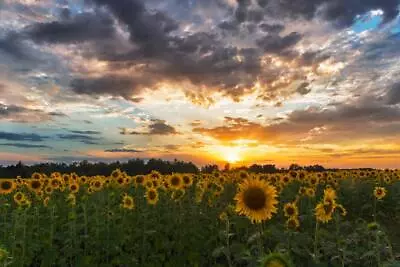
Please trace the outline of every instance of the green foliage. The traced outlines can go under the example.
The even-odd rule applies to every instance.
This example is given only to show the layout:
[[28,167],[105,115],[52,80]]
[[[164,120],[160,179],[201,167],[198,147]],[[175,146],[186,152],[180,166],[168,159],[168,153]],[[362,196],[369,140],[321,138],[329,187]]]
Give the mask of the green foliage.
[[[347,215],[343,216],[336,212],[331,221],[316,228],[314,208],[321,199],[326,185],[321,183],[315,187],[316,197],[309,197],[297,194],[304,183],[294,180],[284,187],[279,195],[279,211],[272,219],[261,224],[252,224],[248,218],[236,214],[234,197],[238,186],[229,179],[223,184],[223,191],[215,195],[216,186],[210,186],[199,200],[196,196],[199,184],[205,179],[216,184],[218,179],[197,175],[192,186],[185,189],[185,194],[177,201],[171,198],[171,191],[159,189],[159,202],[155,205],[149,205],[145,198],[146,188],[131,184],[121,187],[112,185],[88,194],[88,184],[81,184],[79,192],[75,194],[76,205],[72,205],[66,199],[69,193],[56,190],[51,194],[49,202],[45,206],[44,199],[46,195],[39,197],[24,187],[18,188],[32,201],[30,205],[20,206],[15,203],[12,194],[0,195],[0,236],[2,243],[0,247],[0,264],[10,266],[175,266],[258,266],[283,255],[285,266],[305,267],[310,266],[348,266],[357,267],[372,266],[393,267],[400,265],[394,260],[400,251],[400,232],[398,227],[400,196],[400,186],[398,182],[385,185],[388,193],[384,199],[374,202],[373,189],[376,185],[376,179],[343,179],[335,186],[339,202],[347,209]],[[294,230],[287,230],[282,205],[296,200],[299,211],[300,228]],[[121,200],[124,193],[134,197],[135,207],[132,211],[121,207]]]

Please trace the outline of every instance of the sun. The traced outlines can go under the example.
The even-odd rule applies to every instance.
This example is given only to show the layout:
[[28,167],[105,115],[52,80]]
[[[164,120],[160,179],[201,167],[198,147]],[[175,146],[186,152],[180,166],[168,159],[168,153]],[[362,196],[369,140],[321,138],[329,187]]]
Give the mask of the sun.
[[227,162],[232,163],[230,164],[236,163],[242,159],[241,154],[241,147],[235,146],[233,147],[224,147],[221,152],[222,155],[221,155]]
[[235,163],[239,161],[240,160],[240,156],[239,153],[238,153],[234,151],[235,152],[230,152],[229,154],[225,155],[225,158],[227,162],[231,163]]

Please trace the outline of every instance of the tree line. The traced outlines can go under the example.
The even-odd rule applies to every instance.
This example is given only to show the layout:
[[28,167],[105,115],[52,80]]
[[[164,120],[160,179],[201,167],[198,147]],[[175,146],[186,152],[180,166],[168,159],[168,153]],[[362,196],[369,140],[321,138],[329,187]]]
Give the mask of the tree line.
[[327,170],[320,165],[302,166],[295,164],[290,165],[288,169],[278,168],[273,164],[267,164],[263,165],[255,164],[247,167],[245,166],[232,168],[228,163],[221,170],[217,164],[211,164],[198,168],[194,163],[176,160],[172,161],[168,161],[160,159],[152,159],[148,160],[138,159],[132,159],[125,162],[118,161],[109,163],[99,162],[90,162],[86,161],[74,162],[69,164],[65,163],[58,163],[50,162],[31,165],[26,165],[21,162],[13,165],[3,166],[0,165],[0,178],[11,178],[19,176],[24,178],[29,177],[35,172],[44,173],[49,176],[52,172],[69,173],[75,173],[88,176],[102,175],[106,176],[110,175],[112,171],[118,168],[130,175],[148,174],[154,170],[162,174],[181,173],[211,173],[217,171],[238,171],[242,170],[254,173],[272,173],[283,172],[289,170],[323,171]]

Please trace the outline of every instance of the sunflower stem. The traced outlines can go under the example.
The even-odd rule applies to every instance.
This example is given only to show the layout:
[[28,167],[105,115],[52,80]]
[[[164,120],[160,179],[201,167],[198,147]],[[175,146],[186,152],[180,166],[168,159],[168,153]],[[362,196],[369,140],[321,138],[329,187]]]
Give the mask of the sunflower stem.
[[[380,246],[380,240],[379,235],[380,231],[378,227],[378,230],[375,231],[375,238],[376,246],[375,244],[377,265],[379,267],[383,266],[381,264]],[[377,200],[375,196],[374,199],[374,210],[373,212],[374,222],[377,223]]]
[[318,237],[319,223],[317,219],[316,221],[315,227],[314,242],[314,258],[315,262],[317,262],[318,264],[319,260],[318,245]]
[[228,262],[228,266],[231,267],[233,266],[232,263],[231,259],[230,244],[230,226],[229,218],[227,216],[226,223],[226,239],[227,255],[226,255]]
[[262,225],[263,224],[259,223],[257,224],[258,228],[259,235],[260,235],[258,239],[259,254],[260,258],[263,254],[263,250],[264,251],[262,242],[263,232]]
[[337,248],[339,252],[339,257],[341,262],[341,266],[343,267],[345,266],[344,261],[344,257],[342,247],[341,249],[339,234],[340,236],[340,216],[339,214],[335,214],[336,232],[336,242]]

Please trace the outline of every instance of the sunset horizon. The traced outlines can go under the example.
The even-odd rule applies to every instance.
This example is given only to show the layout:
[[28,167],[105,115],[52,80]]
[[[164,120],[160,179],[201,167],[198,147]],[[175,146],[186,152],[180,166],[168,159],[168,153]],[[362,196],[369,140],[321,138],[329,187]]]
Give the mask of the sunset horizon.
[[400,168],[400,48],[400,24],[398,2],[394,0],[382,1],[304,1],[301,8],[289,1],[235,0],[196,1],[82,0],[65,1],[3,0],[0,5],[0,165],[23,163],[88,161],[95,162],[125,161],[134,158],[191,161],[197,165],[216,164],[222,166],[227,162],[233,165],[272,164],[285,168],[295,163],[302,165],[320,165],[330,168]]

